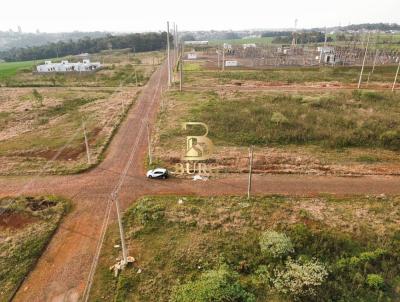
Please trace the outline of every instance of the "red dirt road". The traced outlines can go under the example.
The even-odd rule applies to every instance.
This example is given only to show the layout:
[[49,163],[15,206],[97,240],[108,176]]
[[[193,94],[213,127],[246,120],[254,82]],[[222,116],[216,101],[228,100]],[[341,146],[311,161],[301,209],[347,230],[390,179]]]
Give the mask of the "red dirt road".
[[[28,195],[49,194],[64,196],[73,201],[73,210],[63,221],[35,268],[25,281],[15,297],[15,301],[41,302],[46,301],[79,301],[84,291],[99,238],[107,202],[131,154],[133,155],[133,160],[120,191],[120,198],[123,208],[139,197],[145,195],[175,194],[186,195],[194,194],[201,195],[245,195],[247,188],[247,175],[228,177],[205,182],[175,179],[164,181],[150,181],[143,176],[145,155],[147,146],[146,119],[151,125],[155,121],[161,94],[161,88],[166,89],[167,72],[165,64],[155,72],[142,92],[135,106],[130,112],[107,150],[105,160],[96,168],[84,174],[67,176],[45,176],[32,179],[32,177],[0,177],[0,197],[22,194]],[[254,176],[253,189],[254,194],[265,194],[272,193],[279,194],[312,195],[322,193],[329,193],[341,195],[360,194],[384,194],[392,195],[400,193],[400,177],[388,177],[376,176],[357,178],[303,176],[299,175],[269,175],[267,176]]]

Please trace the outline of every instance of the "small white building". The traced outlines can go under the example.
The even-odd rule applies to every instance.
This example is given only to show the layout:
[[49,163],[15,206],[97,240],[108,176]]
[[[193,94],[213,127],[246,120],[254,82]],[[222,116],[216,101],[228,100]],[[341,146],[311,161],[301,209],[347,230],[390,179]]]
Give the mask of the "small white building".
[[256,48],[256,44],[254,43],[249,43],[247,44],[243,44],[242,46],[245,51],[247,48]]
[[208,45],[209,42],[207,41],[185,41],[184,44],[187,45]]
[[225,62],[225,67],[235,67],[239,66],[239,62],[235,60],[228,60],[226,61]]
[[190,60],[196,60],[197,58],[197,54],[195,53],[188,53],[187,58]]
[[323,47],[317,47],[317,51],[319,52],[319,56],[316,57],[317,60],[326,64],[336,64],[340,62],[340,60],[338,56],[336,55],[335,48],[330,46],[325,46]]
[[94,71],[100,68],[101,66],[100,62],[90,62],[90,60],[86,59],[81,62],[75,63],[71,63],[65,60],[64,60],[59,63],[53,63],[50,61],[45,61],[45,63],[36,67],[37,71],[37,72],[41,73],[62,72],[85,72]]

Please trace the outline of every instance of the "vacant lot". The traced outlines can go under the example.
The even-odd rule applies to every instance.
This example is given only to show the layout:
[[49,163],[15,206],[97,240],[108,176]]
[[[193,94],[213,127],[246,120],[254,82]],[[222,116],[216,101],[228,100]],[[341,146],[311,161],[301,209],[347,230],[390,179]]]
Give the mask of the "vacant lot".
[[[326,87],[328,84],[338,87],[353,87],[358,83],[360,72],[360,67],[291,67],[271,68],[264,70],[239,69],[241,67],[229,68],[224,72],[207,69],[210,64],[203,60],[198,62],[188,62],[185,71],[191,71],[186,74],[185,81],[192,86],[201,86],[206,87],[210,84],[229,85],[251,85],[259,87],[275,85],[302,84],[312,84],[316,86]],[[397,66],[377,66],[374,72],[370,76],[370,87],[382,87],[385,83],[389,88],[393,82]],[[363,79],[365,88],[368,76],[372,69],[370,65],[365,68]]]
[[[103,153],[113,134],[134,102],[140,90],[160,61],[162,54],[157,52],[135,54],[122,51],[112,51],[96,55],[98,60],[105,61],[108,67],[96,73],[88,75],[71,74],[65,75],[61,74],[41,76],[16,69],[15,75],[10,74],[6,81],[13,81],[30,87],[0,87],[0,174],[4,175],[17,174],[30,174],[40,172],[61,174],[79,172],[99,162]],[[84,135],[86,131],[90,153],[90,164],[87,158]],[[54,85],[45,79],[56,78],[58,82]],[[102,81],[97,81],[97,77],[102,77]]]
[[0,297],[0,301],[9,301],[13,293],[18,287],[25,277],[33,267],[52,236],[64,214],[68,211],[69,205],[66,201],[50,196],[33,198],[29,197],[9,198],[0,199]]
[[120,244],[117,225],[113,226],[108,232],[95,280],[91,301],[197,301],[333,301],[397,301],[400,297],[400,238],[398,227],[400,220],[400,198],[372,197],[358,197],[336,198],[325,196],[306,198],[271,196],[248,200],[238,197],[199,198],[163,197],[150,197],[142,199],[128,210],[123,217],[129,254],[138,261],[115,278],[109,268],[121,254],[120,248],[113,247]]
[[[42,64],[44,61],[8,63],[0,63],[0,87],[46,87],[50,86],[55,87],[68,87],[72,86],[95,87],[110,86],[114,87],[122,85],[125,86],[139,86],[145,84],[157,65],[162,62],[163,56],[162,52],[132,53],[127,50],[119,51],[105,51],[101,53],[88,56],[93,62],[98,61],[103,64],[103,69],[95,73],[55,74],[34,74],[36,64]],[[82,61],[82,58],[72,56],[58,59],[53,59],[53,62],[59,62],[62,60],[68,60],[72,62]]]
[[[323,80],[319,69],[297,69],[262,71],[230,71],[226,72],[202,71],[202,67],[195,63],[188,63],[186,67],[185,77],[186,81],[184,92],[172,91],[165,95],[164,106],[159,118],[159,129],[155,136],[156,155],[167,165],[172,165],[180,158],[184,149],[186,135],[196,135],[197,128],[181,131],[181,123],[191,121],[205,122],[209,127],[209,136],[217,147],[214,158],[221,167],[230,172],[238,172],[247,170],[248,162],[248,146],[255,145],[255,172],[323,174],[354,175],[377,174],[398,174],[400,166],[399,154],[400,146],[400,119],[399,94],[383,90],[324,89],[321,85],[330,86],[335,82],[319,82],[314,90],[300,77]],[[281,77],[293,76],[300,83],[276,87],[267,87],[273,83],[270,77],[276,72]],[[341,71],[355,76],[355,68],[348,68]],[[228,79],[229,84],[224,80],[234,75],[241,81]],[[336,72],[331,68],[325,69],[327,73]],[[325,79],[330,81],[333,79],[331,74]]]

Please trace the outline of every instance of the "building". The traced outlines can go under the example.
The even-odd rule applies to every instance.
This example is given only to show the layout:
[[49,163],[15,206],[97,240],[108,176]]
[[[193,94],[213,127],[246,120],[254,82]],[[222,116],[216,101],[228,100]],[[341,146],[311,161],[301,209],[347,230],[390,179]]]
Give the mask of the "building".
[[330,46],[325,46],[323,47],[317,47],[317,51],[321,54],[316,58],[321,62],[322,62],[326,64],[336,64],[340,62],[340,60],[338,56],[336,54],[335,48]]
[[61,63],[53,63],[50,61],[45,61],[45,63],[36,67],[37,71],[37,72],[41,73],[58,72],[87,72],[94,71],[100,68],[101,64],[98,62],[90,62],[90,60],[86,59],[81,62],[75,63],[71,63],[65,60],[60,62]]
[[229,60],[225,61],[225,66],[228,67],[235,67],[239,66],[239,62],[235,60]]
[[254,43],[249,43],[247,44],[243,44],[242,46],[245,51],[247,48],[256,48],[256,44]]
[[194,45],[192,46],[200,45],[204,45],[204,46],[208,45],[209,42],[207,41],[185,41],[184,44],[187,45]]
[[189,60],[193,60],[197,59],[197,54],[195,53],[188,53],[187,57],[188,57]]

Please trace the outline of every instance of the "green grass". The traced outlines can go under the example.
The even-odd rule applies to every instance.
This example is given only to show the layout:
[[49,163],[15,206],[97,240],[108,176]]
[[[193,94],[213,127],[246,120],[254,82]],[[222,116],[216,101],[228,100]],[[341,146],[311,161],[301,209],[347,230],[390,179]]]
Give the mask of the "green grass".
[[[316,291],[316,299],[303,297],[298,301],[357,301],[361,302],[396,301],[400,298],[400,269],[397,264],[400,260],[400,235],[397,224],[399,217],[399,198],[381,199],[370,197],[357,197],[335,198],[328,196],[309,198],[274,196],[259,197],[249,200],[238,197],[145,197],[124,213],[124,225],[127,243],[130,248],[130,254],[137,259],[136,268],[128,267],[116,279],[108,269],[120,254],[120,249],[113,247],[120,242],[116,223],[109,229],[105,246],[102,252],[90,301],[170,301],[174,288],[198,280],[207,272],[217,270],[222,266],[239,275],[238,279],[242,288],[256,297],[256,301],[293,301],[285,295],[279,293],[271,283],[277,271],[285,270],[284,260],[266,257],[260,250],[259,239],[264,230],[274,230],[286,234],[293,243],[294,251],[290,254],[290,258],[305,260],[316,259],[328,268],[329,276]],[[372,275],[379,275],[384,281],[384,286],[377,289],[369,287],[368,282]],[[186,301],[198,301],[195,296]],[[138,266],[143,270],[137,274]]]
[[[195,82],[202,79],[213,78],[218,80],[219,84],[225,84],[229,83],[233,80],[238,81],[246,81],[281,82],[290,84],[294,83],[319,82],[331,82],[333,81],[341,83],[358,83],[360,72],[360,67],[306,67],[302,68],[298,67],[289,67],[287,68],[278,68],[263,70],[238,70],[232,71],[228,70],[223,73],[212,71],[196,71],[186,74],[186,80],[190,82]],[[395,66],[378,66],[370,78],[370,82],[378,82],[393,83],[397,67]],[[368,74],[372,68],[368,65],[364,71],[364,84],[367,80]]]
[[212,46],[223,45],[221,44],[227,43],[233,45],[252,44],[252,43],[261,44],[269,44],[273,41],[273,37],[257,37],[256,38],[252,38],[232,39],[226,39],[214,40],[210,40],[209,43]]
[[[21,227],[8,227],[0,226],[2,237],[0,241],[0,254],[2,255],[0,259],[0,301],[9,301],[13,294],[18,288],[25,277],[32,269],[39,258],[63,217],[69,211],[69,203],[62,199],[51,196],[33,198],[29,197],[21,197],[16,199],[10,198],[6,198],[0,199],[0,208],[1,212],[0,219],[5,221],[10,220],[12,224],[16,218],[7,215],[15,215],[27,219],[31,221]],[[34,206],[41,203],[44,204],[40,209],[35,209]]]
[[10,78],[16,75],[18,71],[22,71],[20,70],[25,69],[31,71],[32,71],[33,66],[35,66],[35,61],[24,61],[20,62],[0,63],[0,82]]
[[[208,125],[210,130],[209,136],[219,146],[243,146],[256,145],[260,146],[313,145],[331,149],[337,149],[351,147],[373,147],[391,150],[400,150],[400,96],[389,92],[357,91],[349,91],[322,93],[238,92],[234,93],[225,98],[212,91],[207,92],[198,92],[170,93],[171,97],[179,107],[187,110],[180,112],[180,120],[202,121]],[[175,128],[167,128],[161,135],[161,142],[165,144],[169,140],[185,135],[177,123]],[[278,115],[282,118],[277,120]]]

